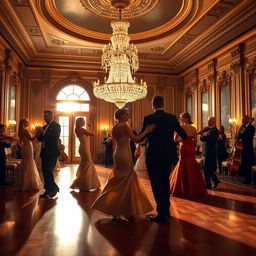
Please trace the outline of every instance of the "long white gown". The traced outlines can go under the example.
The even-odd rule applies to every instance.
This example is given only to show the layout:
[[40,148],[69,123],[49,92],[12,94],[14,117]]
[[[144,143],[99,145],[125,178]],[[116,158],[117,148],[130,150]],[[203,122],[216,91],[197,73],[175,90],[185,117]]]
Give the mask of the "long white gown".
[[80,160],[76,175],[77,177],[73,182],[70,187],[70,188],[74,189],[85,190],[95,189],[100,187],[100,182],[98,178],[96,170],[91,156],[90,145],[89,136],[85,135],[81,135],[83,136],[78,137],[80,144],[79,148]]
[[22,157],[21,167],[18,174],[17,175],[17,182],[16,180],[15,190],[19,191],[32,190],[38,190],[43,189],[43,185],[33,156],[33,145],[31,141],[25,137],[21,137],[20,139],[23,144],[22,149],[22,153],[23,159]]
[[153,210],[153,208],[147,196],[143,187],[140,183],[134,170],[134,166],[130,146],[130,138],[126,134],[119,138],[114,137],[114,130],[122,126],[124,124],[117,124],[113,129],[113,135],[117,145],[116,149],[114,153],[114,159],[115,165],[114,169],[110,175],[108,179],[107,183],[100,196],[97,198],[92,207],[93,208],[103,213],[114,216],[135,216],[142,215]]
[[144,146],[140,145],[139,144],[140,150],[140,154],[138,158],[134,167],[135,171],[140,171],[147,170],[147,167],[145,161],[146,161],[145,152],[145,144]]

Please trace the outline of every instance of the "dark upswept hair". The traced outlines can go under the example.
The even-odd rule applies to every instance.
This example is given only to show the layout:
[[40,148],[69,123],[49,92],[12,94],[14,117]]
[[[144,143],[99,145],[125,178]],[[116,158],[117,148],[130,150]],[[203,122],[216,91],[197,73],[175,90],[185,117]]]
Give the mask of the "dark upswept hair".
[[156,96],[154,97],[152,102],[154,107],[159,108],[163,107],[164,105],[164,100],[162,96]]
[[53,112],[50,110],[46,110],[45,109],[44,114],[49,114],[53,115]]
[[191,119],[191,115],[187,112],[183,112],[181,115],[182,117],[187,119],[189,124],[193,124],[193,123]]
[[116,110],[114,116],[115,120],[120,120],[121,116],[125,113],[129,111],[128,110],[127,108],[123,108]]

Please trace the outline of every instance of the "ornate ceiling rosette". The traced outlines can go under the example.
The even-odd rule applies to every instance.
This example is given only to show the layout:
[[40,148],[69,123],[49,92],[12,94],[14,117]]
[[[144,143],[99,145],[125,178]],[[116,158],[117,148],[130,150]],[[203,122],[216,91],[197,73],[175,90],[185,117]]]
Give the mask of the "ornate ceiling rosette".
[[[170,0],[71,0],[34,0],[37,7],[43,18],[56,28],[74,37],[97,43],[107,43],[111,35],[111,29],[108,19],[118,19],[118,10],[110,4],[114,2],[129,2],[126,8],[122,10],[122,19],[127,20],[128,18],[131,25],[129,28],[129,34],[133,43],[141,43],[165,37],[179,30],[184,28],[191,23],[199,12],[201,7],[201,0],[179,0],[171,1],[171,9],[170,6]],[[110,17],[112,11],[115,16]],[[85,8],[86,3],[89,7]]]
[[[121,1],[119,2],[124,2],[124,7],[127,2],[127,7],[123,9],[122,10],[122,19],[130,19],[142,16],[153,10],[158,4],[160,0],[129,0],[131,1],[125,0],[127,1]],[[92,13],[98,16],[111,19],[118,19],[119,17],[119,10],[112,5],[110,0],[80,0],[83,6]]]

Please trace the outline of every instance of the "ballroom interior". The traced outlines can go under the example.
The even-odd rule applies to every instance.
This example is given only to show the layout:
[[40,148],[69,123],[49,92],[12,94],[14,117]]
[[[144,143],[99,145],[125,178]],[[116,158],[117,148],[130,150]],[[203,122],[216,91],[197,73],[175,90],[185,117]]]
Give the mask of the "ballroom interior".
[[[85,255],[163,256],[174,255],[254,255],[256,250],[256,165],[253,170],[253,184],[245,186],[239,181],[239,177],[220,177],[221,184],[202,198],[171,198],[171,220],[166,224],[152,223],[144,218],[132,224],[123,220],[118,223],[113,223],[110,216],[103,215],[90,209],[99,192],[72,191],[69,187],[74,178],[79,160],[79,142],[74,132],[74,126],[78,117],[83,117],[94,129],[95,135],[90,138],[91,153],[103,189],[111,169],[104,166],[105,147],[102,142],[106,132],[110,131],[115,122],[113,117],[118,105],[95,96],[96,84],[105,84],[109,69],[103,69],[102,57],[104,45],[108,45],[112,34],[111,21],[120,19],[119,12],[110,2],[130,3],[121,13],[121,19],[129,21],[128,36],[137,49],[139,64],[138,70],[132,74],[140,87],[146,88],[146,95],[124,105],[129,111],[131,127],[139,133],[144,117],[152,113],[152,99],[157,95],[164,97],[164,111],[174,114],[178,117],[183,112],[190,113],[194,125],[198,131],[206,127],[210,116],[216,117],[217,127],[224,125],[227,141],[227,149],[231,150],[244,115],[249,115],[254,126],[256,117],[256,0],[130,0],[117,1],[99,0],[0,0],[0,123],[5,125],[7,136],[17,138],[19,120],[28,117],[30,132],[34,132],[37,125],[44,125],[43,110],[53,110],[55,120],[61,125],[61,138],[67,157],[54,176],[60,188],[59,197],[52,199],[38,199],[38,194],[32,191],[16,192],[12,190],[16,169],[9,171],[10,185],[0,189],[0,255],[76,256]],[[155,209],[155,203],[146,171],[137,173]],[[113,97],[116,91],[109,91]]]

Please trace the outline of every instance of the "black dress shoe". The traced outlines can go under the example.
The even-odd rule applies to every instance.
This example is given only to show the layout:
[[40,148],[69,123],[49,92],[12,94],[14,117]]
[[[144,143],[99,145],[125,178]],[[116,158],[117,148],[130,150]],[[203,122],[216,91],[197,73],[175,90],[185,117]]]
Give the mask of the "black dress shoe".
[[221,181],[217,181],[213,183],[215,184],[211,187],[213,188],[217,188],[217,187],[220,182]]
[[153,222],[160,223],[166,223],[167,222],[167,218],[165,216],[161,216],[157,215],[156,217],[152,217],[149,219]]

